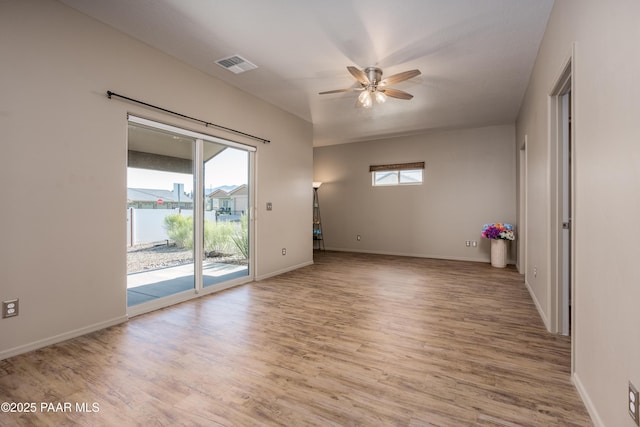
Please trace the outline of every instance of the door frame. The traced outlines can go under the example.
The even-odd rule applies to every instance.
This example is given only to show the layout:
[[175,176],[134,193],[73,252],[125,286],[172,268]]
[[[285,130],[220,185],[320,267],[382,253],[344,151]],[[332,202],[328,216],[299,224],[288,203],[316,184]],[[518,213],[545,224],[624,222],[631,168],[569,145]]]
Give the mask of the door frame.
[[[567,318],[573,331],[576,327],[575,316],[576,309],[575,304],[576,299],[575,272],[576,247],[575,180],[576,137],[575,126],[575,74],[574,70],[575,58],[575,46],[573,46],[571,53],[566,60],[549,94],[549,190],[550,198],[549,221],[549,260],[550,272],[548,294],[550,305],[550,331],[554,333],[572,336],[572,372],[574,357],[574,333],[570,333],[567,322],[562,320]],[[562,225],[563,221],[563,202],[564,198],[563,183],[563,141],[566,130],[563,125],[570,119],[569,143],[571,148],[570,186],[569,191],[570,244],[571,249],[568,260],[569,266],[569,279],[568,288],[563,287],[563,276],[565,268],[563,264],[563,247],[564,241]],[[570,93],[571,97],[568,108],[564,107],[565,96]],[[570,301],[573,305],[571,310],[569,306]]]
[[[127,317],[132,317],[212,293],[250,282],[255,280],[255,257],[257,244],[254,212],[257,192],[255,186],[256,161],[255,157],[257,148],[251,145],[241,143],[220,137],[191,130],[185,127],[165,123],[157,119],[148,119],[136,114],[128,113],[127,122],[132,122],[162,130],[183,135],[194,138],[194,169],[193,173],[194,183],[193,192],[199,197],[194,197],[193,218],[194,222],[194,289],[136,305],[127,308]],[[245,277],[230,280],[213,286],[202,287],[202,261],[199,263],[195,260],[202,260],[203,251],[201,244],[195,244],[195,242],[203,242],[203,229],[195,224],[202,224],[204,216],[204,195],[203,178],[204,174],[203,161],[203,140],[247,151],[249,159],[248,176],[249,193],[247,210],[249,224],[249,274]]]
[[523,142],[519,150],[519,211],[518,234],[519,236],[517,250],[517,266],[519,273],[526,276],[527,268],[527,246],[528,238],[527,234],[528,188],[528,155],[527,151],[528,139],[528,135],[525,133]]

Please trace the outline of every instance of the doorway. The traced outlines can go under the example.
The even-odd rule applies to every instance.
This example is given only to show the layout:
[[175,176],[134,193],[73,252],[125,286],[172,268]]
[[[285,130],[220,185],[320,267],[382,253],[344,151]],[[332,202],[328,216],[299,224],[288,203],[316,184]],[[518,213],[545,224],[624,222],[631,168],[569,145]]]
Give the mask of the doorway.
[[251,244],[253,227],[250,215],[253,194],[251,182],[255,148],[241,144],[136,117],[130,115],[128,127],[127,210],[127,303],[129,315],[136,315],[195,297],[201,293],[207,293],[250,281],[253,273]]
[[562,157],[561,162],[562,176],[561,183],[562,189],[561,224],[562,232],[561,230],[562,249],[560,257],[562,266],[561,289],[562,287],[561,304],[561,334],[566,335],[570,335],[571,327],[571,300],[572,296],[571,291],[571,286],[572,248],[571,241],[572,229],[571,176],[571,151],[571,100],[570,81],[569,83],[569,90],[564,94],[560,96],[562,111],[561,117],[562,123]]
[[520,236],[518,240],[517,251],[517,258],[518,262],[517,266],[519,273],[525,275],[527,271],[527,261],[526,248],[528,240],[527,237],[527,217],[528,203],[527,199],[528,195],[528,167],[527,144],[528,135],[525,135],[523,143],[520,147],[519,156],[519,217],[518,232]]
[[574,208],[573,173],[574,175],[572,158],[575,146],[573,127],[573,115],[572,62],[571,58],[567,63],[551,94],[551,147],[550,151],[552,168],[551,191],[552,196],[551,205],[551,259],[552,273],[551,294],[555,309],[552,314],[554,321],[553,329],[560,334],[570,336],[573,325],[572,306],[574,288],[572,271],[574,263],[573,242],[575,238],[574,225],[575,212]]

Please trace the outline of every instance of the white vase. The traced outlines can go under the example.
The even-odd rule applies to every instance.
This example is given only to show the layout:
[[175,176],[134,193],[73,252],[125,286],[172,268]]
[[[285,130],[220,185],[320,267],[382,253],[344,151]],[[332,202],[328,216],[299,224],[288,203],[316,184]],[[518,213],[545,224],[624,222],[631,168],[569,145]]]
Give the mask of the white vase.
[[502,268],[506,267],[507,263],[507,241],[502,239],[491,239],[491,264],[493,267]]

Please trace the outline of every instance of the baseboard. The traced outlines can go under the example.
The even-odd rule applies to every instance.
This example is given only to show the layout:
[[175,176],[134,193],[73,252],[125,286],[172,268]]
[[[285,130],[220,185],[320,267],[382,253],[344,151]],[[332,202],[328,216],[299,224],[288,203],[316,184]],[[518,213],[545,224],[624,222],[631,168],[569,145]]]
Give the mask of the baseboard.
[[536,296],[525,277],[525,285],[531,297],[532,301],[533,301],[540,316],[548,332],[555,333],[551,329],[550,321],[544,312]]
[[599,415],[584,386],[580,380],[578,374],[574,373],[572,377],[573,382],[590,416],[592,421],[596,427],[606,427]]
[[287,268],[268,273],[263,275],[257,276],[255,277],[255,281],[262,280],[282,274],[304,267],[308,266],[313,264],[313,261],[309,261],[296,265],[287,267]]
[[124,315],[104,322],[101,322],[71,331],[51,337],[6,350],[0,352],[0,360],[2,360],[35,350],[74,338],[112,326],[128,321],[128,316]]
[[[490,258],[478,258],[456,257],[437,255],[426,254],[406,253],[400,252],[378,251],[347,248],[343,248],[327,247],[326,250],[342,252],[363,253],[382,255],[399,256],[421,258],[439,259],[443,260],[462,261],[485,263],[490,263]],[[512,260],[508,260],[508,264],[512,265],[516,263]]]

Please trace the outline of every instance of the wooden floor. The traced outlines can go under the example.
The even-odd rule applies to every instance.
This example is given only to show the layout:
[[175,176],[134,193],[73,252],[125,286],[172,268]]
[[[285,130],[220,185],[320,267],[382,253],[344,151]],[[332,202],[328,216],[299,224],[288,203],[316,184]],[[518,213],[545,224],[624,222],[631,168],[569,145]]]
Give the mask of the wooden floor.
[[[570,378],[570,340],[547,334],[519,274],[513,268],[495,269],[487,264],[359,254],[328,252],[315,254],[315,265],[134,318],[125,324],[0,362],[0,402],[36,402],[37,413],[12,414],[0,413],[0,425],[172,425],[245,426],[268,425],[301,426],[592,426]],[[74,404],[73,411],[56,413],[41,411],[41,402]],[[95,401],[100,412],[82,413],[74,405],[84,403],[91,410]]]

